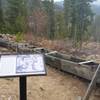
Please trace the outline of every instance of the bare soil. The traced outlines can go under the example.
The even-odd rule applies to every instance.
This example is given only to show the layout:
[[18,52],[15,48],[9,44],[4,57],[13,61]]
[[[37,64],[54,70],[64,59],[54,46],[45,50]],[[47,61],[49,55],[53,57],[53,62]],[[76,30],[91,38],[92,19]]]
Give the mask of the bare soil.
[[[47,76],[38,76],[28,77],[27,80],[27,85],[28,91],[27,89],[28,100],[77,100],[78,95],[79,96],[83,96],[85,92],[88,85],[87,81],[81,80],[78,78],[72,75],[66,74],[62,72],[58,71],[57,70],[47,66],[47,70],[48,72]],[[6,78],[8,79],[0,79],[0,100],[19,100],[19,79],[17,78],[10,79]],[[90,100],[100,100],[100,97],[93,95],[92,95]]]

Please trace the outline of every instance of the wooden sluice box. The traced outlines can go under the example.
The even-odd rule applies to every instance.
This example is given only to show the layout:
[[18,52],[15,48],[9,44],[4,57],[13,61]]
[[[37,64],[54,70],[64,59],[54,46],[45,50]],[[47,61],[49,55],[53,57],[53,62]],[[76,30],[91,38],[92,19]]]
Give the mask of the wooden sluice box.
[[[46,50],[48,49],[39,48],[41,49],[37,49],[36,52],[40,52],[44,54],[45,56],[45,61],[47,65],[51,65],[50,66],[65,72],[70,73],[83,78],[89,80],[91,80],[99,64],[100,63],[95,63],[93,60],[89,61],[84,60],[80,58],[75,57],[68,55],[60,53],[56,51]],[[97,83],[100,83],[100,73],[98,76]]]
[[[99,64],[92,61],[93,60],[89,61],[86,61],[79,58],[77,58],[70,56],[58,53],[53,53],[55,54],[51,54],[45,55],[46,63],[51,66],[58,69],[62,70],[62,71],[70,73],[80,77],[84,78],[88,80],[91,80]],[[97,83],[100,83],[100,73],[98,76]]]

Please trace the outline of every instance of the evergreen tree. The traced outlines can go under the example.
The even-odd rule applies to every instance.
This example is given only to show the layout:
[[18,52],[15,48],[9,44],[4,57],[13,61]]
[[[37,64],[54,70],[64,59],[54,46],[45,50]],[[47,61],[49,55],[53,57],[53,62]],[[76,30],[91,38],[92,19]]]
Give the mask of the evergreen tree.
[[[82,42],[86,33],[88,33],[87,30],[88,32],[88,27],[91,23],[93,15],[91,8],[90,3],[94,1],[92,0],[70,0],[70,2],[68,0],[64,0],[66,1],[64,2],[67,3],[67,1],[68,1],[69,5],[67,4],[67,8],[65,3],[65,19],[66,18],[68,18],[69,20],[69,17],[70,17],[70,18],[69,22],[67,21],[66,20],[67,25],[70,25],[71,27],[70,36],[73,40],[73,43],[75,47],[80,46],[80,47],[82,46]],[[67,12],[67,15],[66,14]],[[69,16],[68,15],[71,15]]]
[[26,0],[7,0],[8,6],[8,8],[6,12],[6,20],[5,18],[6,22],[6,27],[8,31],[8,33],[14,33],[23,32],[25,28],[25,24],[26,10]]
[[49,21],[50,25],[49,23],[50,27],[50,31],[49,35],[50,39],[53,39],[54,38],[55,28],[55,18],[54,5],[54,0],[51,0],[50,8],[49,17]]
[[92,35],[95,41],[100,42],[100,15],[96,15],[95,18],[94,22],[92,23],[91,30]]
[[34,13],[32,12],[38,9],[39,8],[41,8],[41,0],[29,0],[27,1],[29,4],[28,8],[29,6],[29,10],[30,14]]
[[38,28],[37,24],[38,24],[36,16],[37,16],[40,11],[41,13],[41,0],[29,0],[28,2],[29,6],[28,4],[29,10],[28,11],[29,19],[29,23],[32,23],[29,25],[29,29],[30,33],[34,34],[35,35],[39,34],[38,33]]
[[71,18],[72,16],[71,17],[72,9],[72,5],[71,0],[64,0],[64,16],[66,28],[66,32],[69,36],[70,37],[71,36],[70,31]]
[[56,11],[55,14],[55,18],[56,16],[55,21],[55,38],[61,38],[59,39],[63,38],[66,38],[67,34],[66,33],[65,24],[64,15],[63,11]]
[[4,32],[3,31],[4,25],[3,13],[2,6],[2,0],[0,0],[0,33]]
[[55,10],[54,4],[54,0],[45,0],[41,3],[43,3],[44,10],[46,11],[48,18],[48,29],[47,34],[48,32],[48,37],[51,39],[53,39],[55,34],[55,13],[54,8]]

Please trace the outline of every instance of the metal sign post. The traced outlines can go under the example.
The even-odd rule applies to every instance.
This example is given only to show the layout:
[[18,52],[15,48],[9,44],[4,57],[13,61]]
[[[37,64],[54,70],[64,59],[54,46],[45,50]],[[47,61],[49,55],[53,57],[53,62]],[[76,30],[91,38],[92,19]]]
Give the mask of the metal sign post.
[[27,77],[25,76],[21,76],[20,78],[19,76],[19,81],[20,93],[20,100],[27,100]]

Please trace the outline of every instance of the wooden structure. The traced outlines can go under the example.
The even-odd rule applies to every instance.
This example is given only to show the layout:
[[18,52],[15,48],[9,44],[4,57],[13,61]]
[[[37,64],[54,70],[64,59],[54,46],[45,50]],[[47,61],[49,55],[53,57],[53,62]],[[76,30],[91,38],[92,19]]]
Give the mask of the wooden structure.
[[[0,40],[0,46],[6,47],[10,48],[9,47],[13,49],[13,47],[15,51],[16,49],[16,47],[19,53],[28,52],[43,53],[45,56],[45,61],[47,65],[51,65],[50,66],[65,72],[68,73],[74,74],[75,75],[79,77],[81,77],[88,80],[92,80],[92,78],[99,64],[94,62],[95,61],[90,60],[92,61],[87,61],[79,58],[64,54],[62,54],[56,51],[53,51],[42,48],[38,48],[34,46],[27,44],[29,45],[24,44],[26,45],[22,45],[14,43],[9,42],[4,40]],[[97,83],[100,83],[100,73],[98,76]]]
[[[51,66],[65,72],[70,73],[83,78],[89,80],[91,80],[99,64],[92,61],[86,61],[79,58],[74,57],[66,55],[59,53],[55,53],[53,54],[49,54],[45,55],[46,63]],[[98,78],[97,83],[100,83],[100,75],[98,75]]]
[[93,89],[96,84],[97,78],[98,80],[98,76],[100,73],[100,64],[99,64],[94,74],[92,79],[86,92],[84,98],[83,96],[83,100],[89,100],[89,97]]

